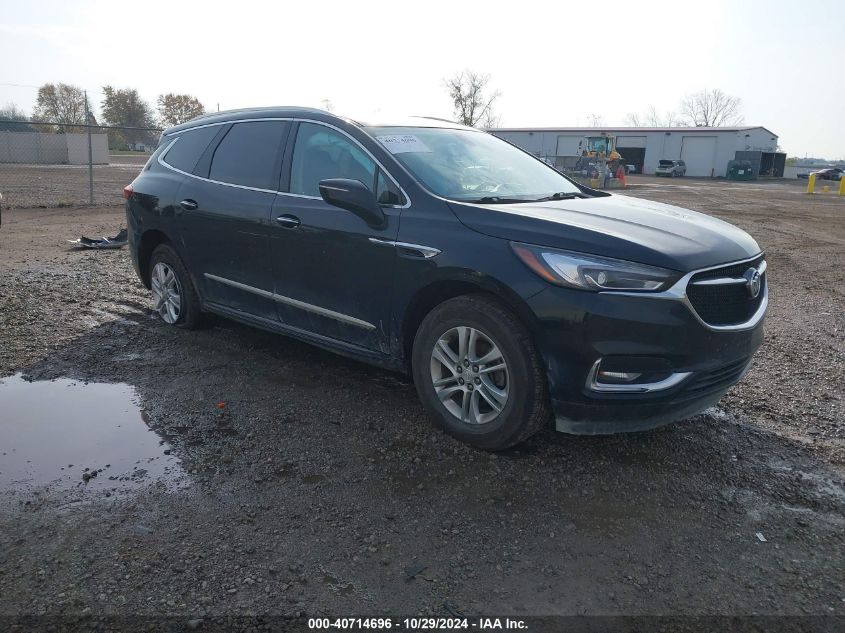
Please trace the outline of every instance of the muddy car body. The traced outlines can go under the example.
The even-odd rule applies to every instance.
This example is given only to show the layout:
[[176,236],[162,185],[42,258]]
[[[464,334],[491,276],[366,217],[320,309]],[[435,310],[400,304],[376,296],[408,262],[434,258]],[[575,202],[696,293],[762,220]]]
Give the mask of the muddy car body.
[[501,449],[524,440],[554,418],[558,429],[579,434],[642,430],[685,417],[714,404],[745,372],[760,342],[768,298],[765,258],[750,235],[720,220],[673,206],[599,192],[574,183],[541,161],[492,135],[448,122],[416,118],[394,123],[364,124],[310,109],[272,107],[208,115],[164,132],[156,152],[125,193],[132,260],[165,322],[193,328],[205,311],[301,339],[366,362],[411,374],[421,399],[437,424],[460,439],[486,449]]

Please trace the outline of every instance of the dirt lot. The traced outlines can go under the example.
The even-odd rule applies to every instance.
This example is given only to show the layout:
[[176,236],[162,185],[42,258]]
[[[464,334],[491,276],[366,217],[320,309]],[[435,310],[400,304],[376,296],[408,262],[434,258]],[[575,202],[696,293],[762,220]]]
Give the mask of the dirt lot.
[[[0,615],[171,616],[181,625],[219,616],[429,614],[599,615],[646,614],[845,616],[845,319],[845,198],[804,195],[796,183],[673,181],[633,177],[629,193],[711,213],[751,231],[768,255],[772,299],[765,342],[745,380],[708,413],[652,432],[610,437],[570,437],[547,431],[518,449],[494,456],[470,449],[431,428],[407,380],[285,339],[219,319],[204,331],[178,332],[152,317],[147,294],[132,272],[127,252],[69,252],[65,238],[111,234],[124,225],[121,208],[6,211],[0,231],[0,377],[20,372],[31,379],[75,378],[61,394],[83,389],[83,381],[131,384],[141,418],[166,444],[126,478],[109,479],[108,453],[88,462],[55,464],[63,479],[50,483],[22,482],[0,491]],[[98,419],[97,406],[64,409],[67,419]],[[41,439],[45,448],[66,442],[60,425]],[[13,452],[0,444],[0,473]],[[11,403],[0,389],[0,418]],[[158,458],[167,460],[168,469],[152,468]]]
[[[3,208],[68,207],[89,203],[89,173],[87,165],[39,165],[2,163],[0,167],[0,192],[3,196]],[[131,182],[148,158],[147,154],[135,153],[120,155],[110,155],[108,165],[95,165],[93,169],[94,189],[94,199],[97,204],[120,204],[123,187]]]

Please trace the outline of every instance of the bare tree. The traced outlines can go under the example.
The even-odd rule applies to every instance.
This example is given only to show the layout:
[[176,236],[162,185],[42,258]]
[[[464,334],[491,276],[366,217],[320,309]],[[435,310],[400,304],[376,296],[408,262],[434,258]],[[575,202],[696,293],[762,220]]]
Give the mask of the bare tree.
[[625,118],[625,122],[628,126],[635,127],[642,127],[642,121],[641,116],[637,113],[628,113]]
[[602,115],[592,113],[587,117],[592,127],[600,127],[604,125],[604,120]]
[[334,106],[332,102],[329,98],[325,98],[320,101],[322,102],[321,103],[322,109],[328,112],[334,112]]
[[469,70],[465,70],[444,81],[446,87],[453,102],[454,112],[457,122],[466,125],[487,127],[489,123],[498,123],[498,119],[493,111],[493,104],[500,95],[499,91],[488,92],[487,87],[491,76],[480,74]]
[[196,97],[186,94],[179,94],[169,93],[165,95],[159,95],[157,102],[158,106],[157,109],[162,123],[166,126],[173,126],[178,125],[205,113],[205,107]]
[[[56,84],[49,83],[41,86],[38,90],[36,105],[33,111],[33,120],[54,124],[75,125],[84,124],[86,120],[85,101],[84,91],[80,87],[69,84],[60,83]],[[69,131],[64,129],[58,131]]]
[[736,125],[743,123],[743,117],[741,113],[741,102],[739,98],[728,95],[719,89],[709,90],[705,89],[696,93],[688,95],[681,101],[681,115],[689,125],[699,127],[716,127]]
[[643,113],[629,113],[626,117],[626,123],[635,127],[675,127],[682,124],[676,111],[667,111],[661,114],[653,104]]
[[37,130],[28,124],[29,118],[25,111],[15,104],[11,102],[0,108],[0,131],[33,132]]

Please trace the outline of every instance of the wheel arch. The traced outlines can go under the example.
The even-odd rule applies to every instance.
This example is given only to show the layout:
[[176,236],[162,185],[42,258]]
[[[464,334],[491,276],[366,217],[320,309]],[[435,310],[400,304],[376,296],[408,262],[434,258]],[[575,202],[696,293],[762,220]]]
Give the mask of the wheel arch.
[[151,229],[144,232],[141,237],[138,248],[138,266],[142,282],[147,289],[151,288],[149,265],[152,254],[156,247],[162,244],[174,244],[167,234],[157,229]]
[[504,284],[494,278],[469,272],[455,274],[449,277],[434,280],[418,289],[411,297],[404,310],[401,323],[401,351],[404,368],[409,369],[414,338],[424,318],[438,305],[452,298],[472,294],[484,294],[492,297],[513,311],[527,329],[536,343],[539,330],[539,324],[530,308],[522,298]]

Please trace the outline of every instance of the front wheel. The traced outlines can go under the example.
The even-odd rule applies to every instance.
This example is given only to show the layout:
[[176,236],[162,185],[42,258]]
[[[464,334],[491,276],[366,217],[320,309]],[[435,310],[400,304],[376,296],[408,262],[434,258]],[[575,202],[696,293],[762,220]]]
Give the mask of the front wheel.
[[501,450],[520,443],[540,430],[550,419],[546,379],[539,356],[527,330],[512,312],[495,300],[482,295],[468,295],[448,300],[431,311],[423,321],[415,337],[412,358],[412,371],[418,395],[438,426],[461,441],[486,450]]

